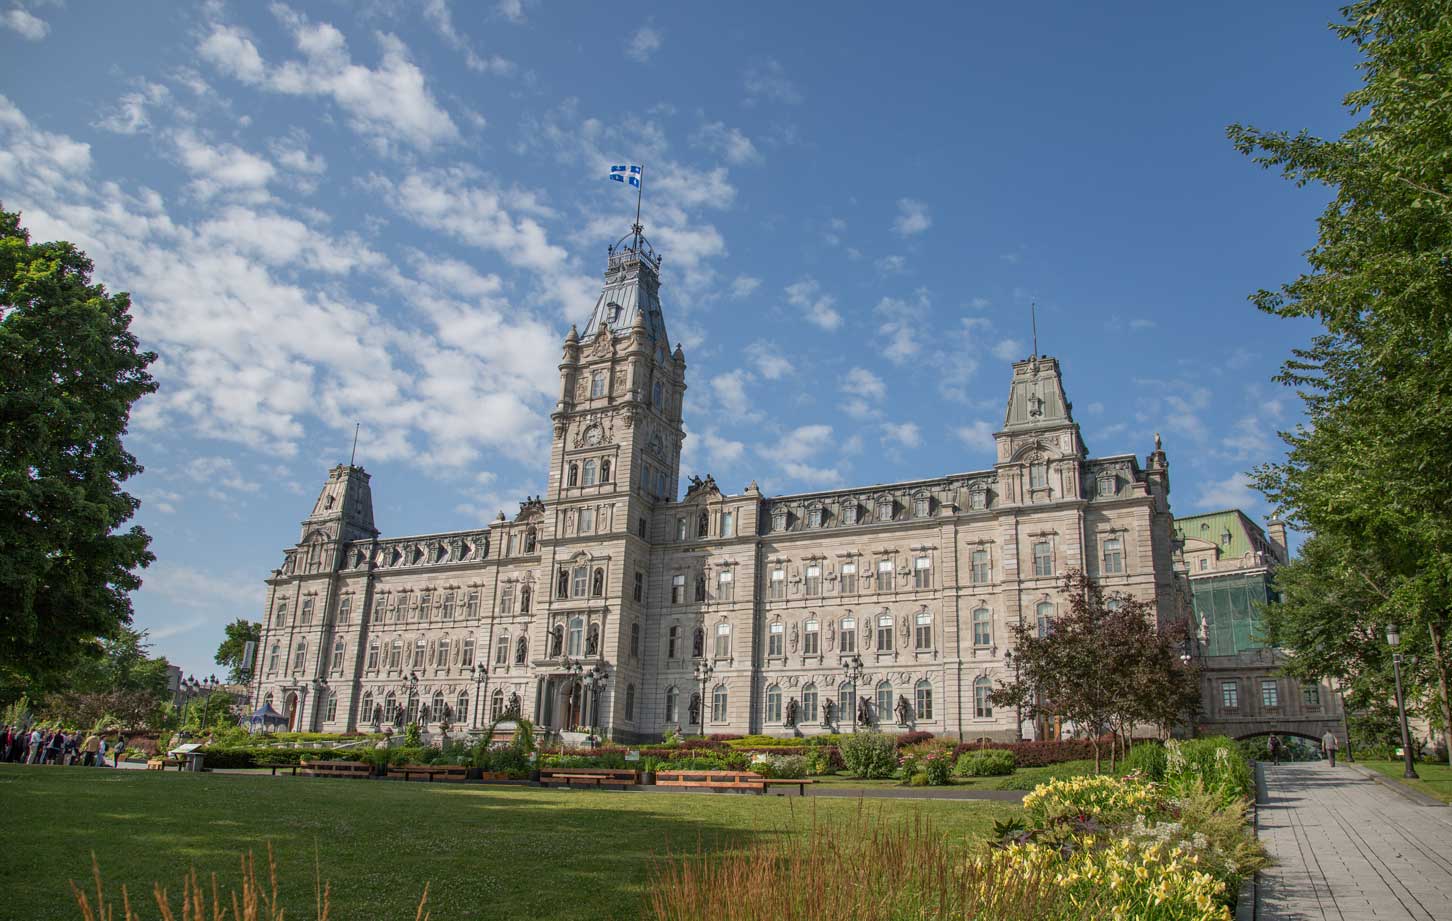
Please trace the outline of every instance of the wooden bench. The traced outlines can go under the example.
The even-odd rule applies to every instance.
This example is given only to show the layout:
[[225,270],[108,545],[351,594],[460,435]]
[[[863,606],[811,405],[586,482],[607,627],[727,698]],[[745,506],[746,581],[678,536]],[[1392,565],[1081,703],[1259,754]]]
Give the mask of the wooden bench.
[[428,765],[411,764],[388,768],[390,774],[401,774],[406,783],[414,776],[424,776],[429,783],[437,779],[450,782],[461,782],[467,779],[467,768],[463,766],[441,765]]
[[302,776],[327,777],[366,778],[371,774],[371,766],[361,762],[331,760],[327,761],[318,761],[300,760],[298,766]]
[[146,770],[156,770],[161,771],[174,766],[180,771],[185,765],[184,760],[171,758],[159,757],[147,759],[146,766]]
[[816,782],[809,779],[766,778],[752,771],[690,770],[686,771],[657,771],[656,786],[675,786],[691,788],[749,791],[764,794],[774,785],[798,785],[800,795],[805,795],[805,786]]
[[568,786],[590,786],[594,787],[611,786],[625,787],[638,784],[638,777],[636,771],[628,769],[569,768],[553,768],[540,770],[540,784],[546,786],[557,784]]
[[286,770],[296,777],[298,770],[298,765],[295,761],[291,763],[267,763],[256,765],[260,768],[264,767],[270,768],[271,776],[276,776],[279,770]]

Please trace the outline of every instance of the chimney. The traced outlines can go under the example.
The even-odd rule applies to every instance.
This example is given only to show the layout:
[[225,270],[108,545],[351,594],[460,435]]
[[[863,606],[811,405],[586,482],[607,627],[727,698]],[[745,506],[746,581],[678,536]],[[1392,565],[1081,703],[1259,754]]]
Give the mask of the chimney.
[[1286,523],[1278,518],[1272,518],[1267,523],[1267,534],[1270,541],[1277,552],[1279,562],[1284,563],[1289,562]]

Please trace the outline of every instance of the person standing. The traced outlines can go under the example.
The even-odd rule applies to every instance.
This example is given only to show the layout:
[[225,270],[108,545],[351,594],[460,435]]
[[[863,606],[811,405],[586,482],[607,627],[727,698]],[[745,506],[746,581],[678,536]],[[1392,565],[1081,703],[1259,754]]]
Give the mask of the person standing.
[[1323,752],[1329,761],[1330,766],[1334,768],[1336,765],[1336,755],[1339,748],[1339,741],[1336,735],[1332,731],[1328,730],[1321,739]]
[[1274,765],[1279,765],[1282,746],[1281,741],[1277,735],[1273,733],[1268,737],[1268,748]]
[[100,749],[100,739],[96,733],[92,732],[86,738],[81,748],[82,756],[82,766],[89,767],[95,766],[97,756]]
[[125,740],[118,732],[112,752],[113,762],[113,768],[119,768],[119,762],[126,748]]

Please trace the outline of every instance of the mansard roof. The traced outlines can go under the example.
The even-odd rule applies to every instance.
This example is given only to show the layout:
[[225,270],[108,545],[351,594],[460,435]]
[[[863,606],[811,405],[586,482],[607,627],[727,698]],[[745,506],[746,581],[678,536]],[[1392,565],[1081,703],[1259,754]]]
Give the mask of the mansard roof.
[[603,327],[616,336],[628,334],[638,324],[643,327],[649,339],[668,348],[668,339],[664,323],[659,294],[661,257],[656,254],[643,236],[634,233],[623,238],[609,249],[603,287],[591,316],[579,337],[586,341]]

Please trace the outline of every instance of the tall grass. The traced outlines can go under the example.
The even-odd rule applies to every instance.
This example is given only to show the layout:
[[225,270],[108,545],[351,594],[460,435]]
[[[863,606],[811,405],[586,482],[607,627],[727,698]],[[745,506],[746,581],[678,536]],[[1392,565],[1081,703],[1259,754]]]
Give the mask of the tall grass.
[[852,819],[829,823],[814,821],[805,838],[787,835],[728,854],[698,852],[664,858],[654,866],[644,917],[657,921],[806,921],[825,918],[850,918],[854,921],[896,921],[956,917],[987,921],[1020,921],[1025,918],[1064,921],[1102,917],[1096,905],[1072,905],[1060,893],[1050,872],[1004,873],[970,858],[973,848],[965,842],[948,841],[924,818],[889,823],[861,805]]
[[[153,884],[152,893],[161,921],[285,921],[287,909],[279,898],[276,860],[269,842],[266,880],[259,879],[256,861],[251,850],[241,857],[241,886],[223,893],[215,873],[209,874],[209,886],[204,887],[195,866],[182,877],[180,905],[174,909],[170,893],[158,882]],[[107,900],[98,861],[92,852],[92,879],[95,893],[89,893],[70,880],[70,885],[83,921],[143,921],[144,916],[134,910],[127,885],[120,886],[120,905]],[[320,864],[315,860],[314,918],[318,921],[331,921],[331,883],[322,880]],[[416,911],[415,921],[431,921],[427,910],[428,888],[426,883]]]

